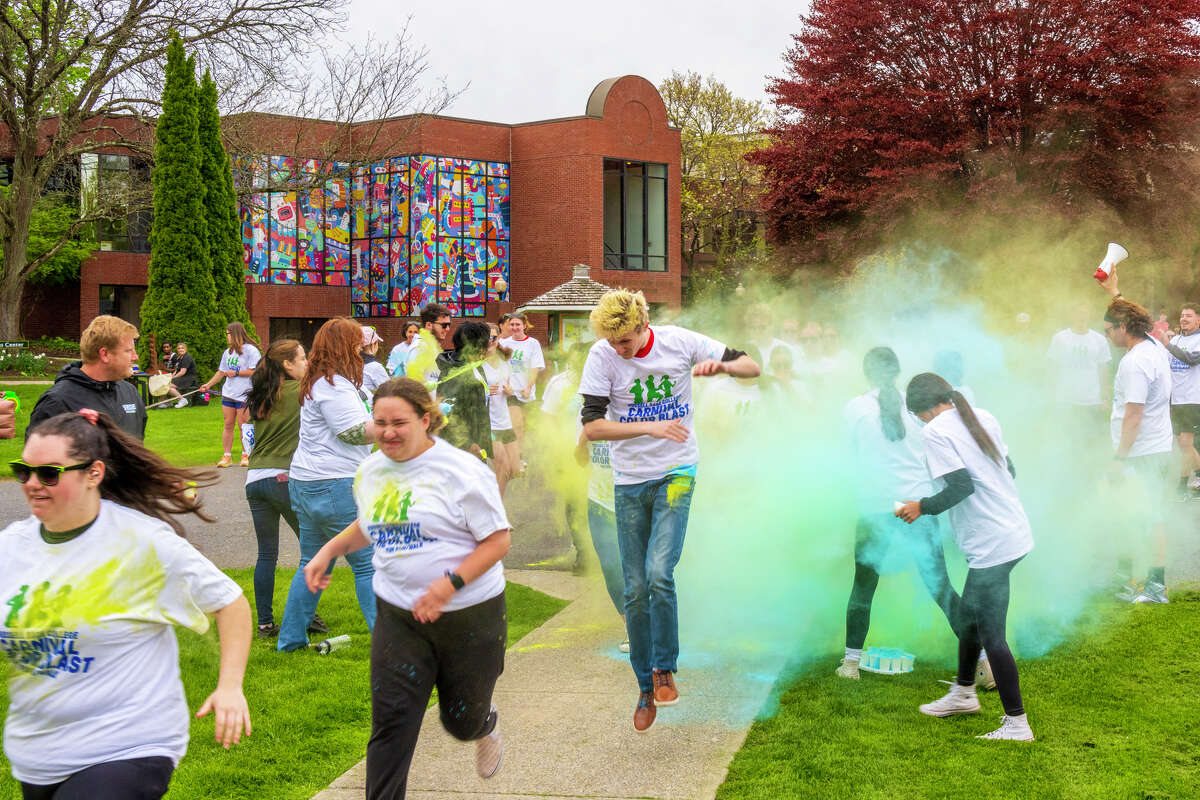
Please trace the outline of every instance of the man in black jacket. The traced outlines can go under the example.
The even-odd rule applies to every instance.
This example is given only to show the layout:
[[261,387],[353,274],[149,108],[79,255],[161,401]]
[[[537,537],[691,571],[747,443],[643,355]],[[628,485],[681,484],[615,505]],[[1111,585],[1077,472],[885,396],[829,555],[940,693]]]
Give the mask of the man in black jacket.
[[41,395],[32,412],[26,434],[40,421],[62,413],[88,408],[105,413],[122,429],[139,440],[143,439],[147,417],[145,406],[135,386],[125,380],[132,374],[132,366],[138,360],[133,341],[139,336],[136,327],[116,316],[102,315],[95,318],[82,334],[80,344],[82,361],[69,364],[60,371],[53,386]]

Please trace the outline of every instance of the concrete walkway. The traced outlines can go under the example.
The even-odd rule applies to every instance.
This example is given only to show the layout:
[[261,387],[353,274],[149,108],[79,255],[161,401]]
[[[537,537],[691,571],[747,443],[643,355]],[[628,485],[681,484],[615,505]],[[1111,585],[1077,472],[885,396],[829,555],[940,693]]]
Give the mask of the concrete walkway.
[[[703,800],[713,797],[756,712],[762,707],[773,682],[749,677],[777,673],[782,664],[741,663],[736,668],[720,665],[689,668],[685,651],[677,678],[682,698],[676,706],[659,709],[656,724],[643,736],[631,727],[637,689],[627,658],[617,650],[624,629],[600,583],[556,572],[511,570],[508,579],[574,602],[510,648],[495,694],[506,749],[501,771],[487,782],[474,775],[474,745],[453,740],[441,727],[436,706],[428,710],[411,770],[408,795],[411,800],[483,800],[487,798],[557,800],[580,798]],[[364,795],[365,763],[359,763],[313,800],[360,800]]]

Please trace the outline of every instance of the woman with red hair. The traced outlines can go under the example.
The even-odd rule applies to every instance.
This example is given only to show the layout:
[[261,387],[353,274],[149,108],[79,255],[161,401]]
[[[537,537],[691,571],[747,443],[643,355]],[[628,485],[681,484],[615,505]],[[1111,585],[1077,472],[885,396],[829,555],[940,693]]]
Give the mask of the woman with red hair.
[[[305,584],[303,569],[327,542],[356,520],[357,513],[351,484],[359,465],[370,453],[375,434],[365,398],[361,391],[363,372],[361,327],[354,320],[342,317],[329,320],[317,332],[308,359],[308,366],[299,388],[301,410],[299,444],[293,456],[288,474],[289,496],[298,521],[301,558],[290,587],[279,634],[278,650],[291,651],[308,645],[307,630],[315,613],[320,592],[310,592]],[[369,549],[345,554],[354,574],[356,595],[369,629],[373,627],[377,608],[371,582],[374,572]]]

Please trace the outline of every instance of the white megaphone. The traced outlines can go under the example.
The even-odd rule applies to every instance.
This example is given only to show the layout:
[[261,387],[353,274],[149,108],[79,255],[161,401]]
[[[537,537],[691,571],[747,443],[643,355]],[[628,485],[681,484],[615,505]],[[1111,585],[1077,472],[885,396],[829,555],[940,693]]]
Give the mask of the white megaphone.
[[1124,247],[1119,244],[1110,242],[1104,259],[1097,268],[1094,274],[1094,278],[1098,281],[1104,281],[1109,277],[1117,265],[1128,257],[1129,253]]

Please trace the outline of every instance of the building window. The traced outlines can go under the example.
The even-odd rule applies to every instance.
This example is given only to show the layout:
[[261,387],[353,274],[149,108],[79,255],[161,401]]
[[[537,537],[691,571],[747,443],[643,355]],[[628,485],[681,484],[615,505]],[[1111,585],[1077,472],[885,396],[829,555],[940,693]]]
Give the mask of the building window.
[[666,272],[667,217],[666,212],[666,165],[605,158],[603,169],[604,201],[604,268]]
[[[97,153],[83,153],[80,159],[80,176],[82,208],[84,215],[112,211],[112,217],[98,220],[96,224],[96,235],[100,250],[110,251],[149,252],[149,236],[153,212],[147,208],[136,208],[148,202],[151,183],[149,165],[144,160],[126,155]],[[119,213],[131,205],[136,209],[123,214]],[[100,202],[106,203],[106,208],[100,208]]]
[[[240,186],[249,177],[251,186],[314,185],[318,188],[299,192],[264,192],[251,195],[241,206],[247,282],[347,285],[351,288],[352,314],[357,317],[410,316],[430,301],[447,305],[455,316],[483,316],[486,302],[507,299],[509,293],[496,290],[500,281],[509,282],[509,166],[504,163],[421,155],[385,159],[349,174],[345,165],[334,164],[331,171],[317,161],[299,161],[277,156],[257,165],[242,163],[234,166],[255,174],[238,176]],[[319,176],[327,171],[342,176],[321,183]]]

